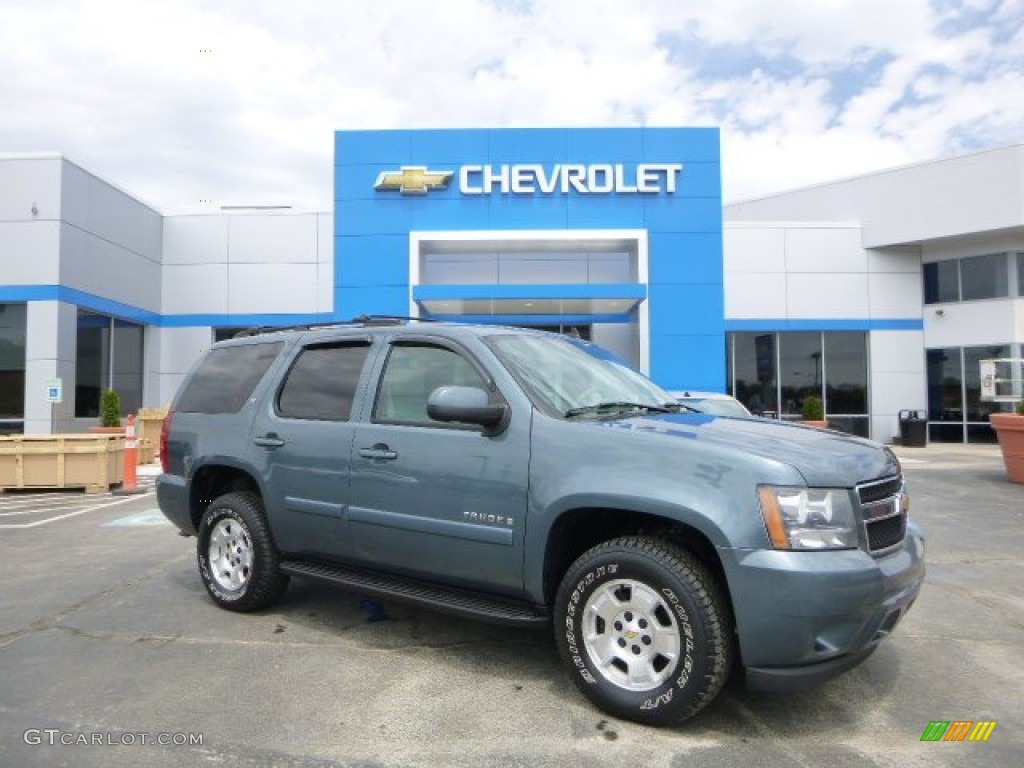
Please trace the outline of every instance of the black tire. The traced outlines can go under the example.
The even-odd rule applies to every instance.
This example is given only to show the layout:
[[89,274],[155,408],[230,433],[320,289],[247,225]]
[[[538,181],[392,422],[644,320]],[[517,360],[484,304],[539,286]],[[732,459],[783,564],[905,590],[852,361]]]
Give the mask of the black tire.
[[279,599],[288,584],[288,576],[278,570],[278,554],[266,523],[260,498],[252,492],[233,492],[218,497],[207,508],[200,522],[197,539],[197,557],[200,575],[209,595],[220,607],[237,612],[247,612],[266,608]]
[[555,604],[555,636],[559,651],[577,687],[600,709],[619,718],[652,725],[676,724],[697,714],[717,696],[730,675],[733,653],[732,620],[728,602],[708,569],[693,554],[666,540],[639,536],[610,540],[587,551],[569,568],[559,588]]

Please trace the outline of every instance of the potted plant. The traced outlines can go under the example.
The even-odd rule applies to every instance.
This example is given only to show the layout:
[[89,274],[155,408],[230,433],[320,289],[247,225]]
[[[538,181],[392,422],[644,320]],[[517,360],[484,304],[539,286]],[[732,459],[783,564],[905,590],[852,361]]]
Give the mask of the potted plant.
[[101,425],[97,427],[92,427],[88,430],[92,433],[124,434],[126,430],[121,424],[121,411],[122,403],[120,395],[114,389],[106,389],[101,398],[101,404],[100,417]]
[[990,422],[997,435],[1009,481],[1020,483],[1024,483],[1024,400],[1020,400],[1017,405],[1016,412],[998,412],[989,414]]
[[810,426],[828,428],[828,423],[825,417],[823,404],[821,399],[814,395],[809,395],[804,399],[801,410],[802,418],[800,423]]

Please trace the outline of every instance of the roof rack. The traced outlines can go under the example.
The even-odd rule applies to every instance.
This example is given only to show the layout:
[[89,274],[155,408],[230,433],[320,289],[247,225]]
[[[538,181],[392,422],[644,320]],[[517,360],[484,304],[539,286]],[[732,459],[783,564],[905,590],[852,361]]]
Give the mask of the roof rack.
[[355,326],[362,327],[400,325],[405,322],[440,322],[436,319],[394,315],[381,315],[363,314],[349,320],[343,320],[285,326],[254,326],[241,330],[234,334],[231,338],[243,338],[277,332],[310,330],[336,327]]

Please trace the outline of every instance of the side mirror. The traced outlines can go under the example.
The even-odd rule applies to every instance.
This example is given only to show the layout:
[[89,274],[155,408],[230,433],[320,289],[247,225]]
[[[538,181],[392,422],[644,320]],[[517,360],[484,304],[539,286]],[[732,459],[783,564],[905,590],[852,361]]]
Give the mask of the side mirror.
[[461,386],[443,386],[434,390],[428,398],[427,411],[430,418],[439,421],[471,424],[483,427],[485,437],[501,433],[507,421],[508,407],[505,403],[490,404],[487,392],[480,388]]

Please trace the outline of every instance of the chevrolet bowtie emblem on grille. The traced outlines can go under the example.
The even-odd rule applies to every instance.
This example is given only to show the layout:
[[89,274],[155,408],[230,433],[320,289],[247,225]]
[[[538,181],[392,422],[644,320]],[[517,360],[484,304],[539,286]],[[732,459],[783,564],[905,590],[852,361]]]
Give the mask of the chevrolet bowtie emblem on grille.
[[397,190],[404,194],[424,194],[433,189],[445,189],[454,173],[453,171],[431,171],[423,166],[402,166],[400,171],[388,171],[380,173],[374,186],[375,190]]

